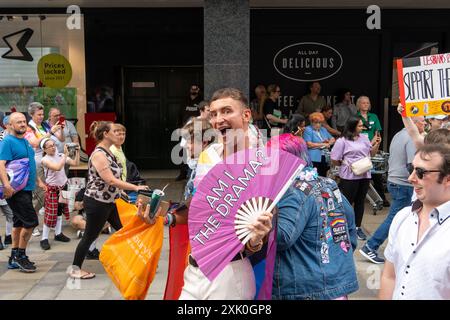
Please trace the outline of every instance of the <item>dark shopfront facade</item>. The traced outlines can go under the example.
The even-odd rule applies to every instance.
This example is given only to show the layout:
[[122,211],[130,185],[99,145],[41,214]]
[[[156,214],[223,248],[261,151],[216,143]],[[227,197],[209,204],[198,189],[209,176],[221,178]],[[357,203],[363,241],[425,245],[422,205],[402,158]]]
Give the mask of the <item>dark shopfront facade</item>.
[[174,9],[147,9],[97,9],[87,10],[85,14],[86,56],[87,84],[88,95],[94,96],[103,88],[113,88],[114,95],[114,110],[119,121],[127,127],[127,137],[125,148],[127,156],[141,168],[156,169],[165,169],[174,167],[171,161],[171,151],[178,141],[171,141],[172,132],[179,126],[179,114],[185,103],[191,84],[199,84],[203,89],[203,10],[198,8]]
[[[127,156],[142,168],[159,169],[175,167],[170,160],[170,151],[176,143],[169,140],[177,124],[178,114],[183,106],[190,84],[199,83],[209,94],[218,87],[243,83],[241,88],[253,97],[253,88],[258,84],[277,83],[281,88],[280,107],[288,113],[297,107],[298,99],[306,93],[309,81],[321,78],[322,92],[333,105],[337,89],[348,87],[354,96],[366,95],[371,98],[373,112],[379,115],[382,125],[388,123],[386,147],[392,137],[402,126],[392,102],[393,58],[450,51],[450,10],[422,9],[381,9],[381,30],[370,30],[365,26],[368,16],[365,8],[351,9],[247,8],[247,12],[240,6],[237,14],[241,17],[236,21],[232,15],[225,14],[219,19],[202,7],[190,8],[81,8],[84,19],[87,108],[77,114],[81,122],[85,111],[102,111],[94,100],[108,87],[112,103],[108,106],[129,129],[125,149]],[[0,15],[8,13],[63,13],[60,9],[17,9],[0,9]],[[305,73],[306,58],[316,61]],[[211,41],[211,33],[217,38]],[[244,69],[232,68],[244,65]],[[222,70],[229,66],[230,72]],[[222,34],[225,39],[217,39]]]
[[[381,30],[369,30],[366,26],[366,20],[370,15],[364,10],[301,10],[281,9],[279,10],[251,10],[251,47],[250,70],[250,87],[253,88],[260,83],[264,84],[275,83],[281,87],[280,107],[288,114],[297,107],[299,98],[308,92],[308,82],[297,80],[326,78],[321,80],[322,93],[330,104],[334,104],[337,91],[342,88],[350,88],[355,101],[361,94],[370,97],[373,112],[379,116],[383,128],[387,125],[387,139],[385,147],[387,152],[389,143],[395,133],[403,126],[394,106],[397,89],[392,84],[394,59],[399,57],[427,55],[431,52],[450,52],[450,10],[381,10]],[[301,62],[305,67],[305,58],[310,58],[310,66],[309,73],[297,71],[295,67],[301,67]],[[314,58],[321,66],[313,68],[311,62]],[[330,58],[333,64],[330,69]],[[394,91],[394,102],[391,98]]]
[[[249,94],[252,98],[255,85],[275,83],[280,85],[282,93],[279,104],[287,113],[297,107],[299,98],[306,93],[309,82],[290,79],[290,74],[282,70],[284,58],[291,59],[291,66],[295,61],[291,51],[280,52],[283,48],[300,43],[318,43],[311,51],[316,51],[323,61],[335,52],[328,49],[322,57],[324,45],[333,48],[341,59],[341,68],[333,75],[320,81],[323,94],[332,105],[338,90],[343,87],[350,88],[355,100],[361,95],[367,95],[371,99],[373,112],[378,115],[383,127],[387,124],[386,152],[393,136],[401,127],[401,120],[392,104],[393,60],[398,57],[430,54],[431,50],[450,52],[450,10],[383,10],[381,17],[381,30],[370,30],[365,26],[368,15],[365,10],[337,10],[321,9],[309,10],[293,9],[250,9]],[[191,75],[179,78],[179,95],[185,93],[191,80],[198,78],[201,85],[208,87],[208,82],[203,83],[204,36],[203,31],[203,9],[192,9],[178,9],[179,18],[170,20],[174,13],[162,11],[152,16],[152,25],[167,27],[145,28],[153,30],[148,42],[139,44],[139,39],[145,39],[145,31],[138,24],[130,39],[127,31],[117,26],[106,32],[110,33],[112,38],[129,40],[123,42],[122,50],[126,48],[125,43],[135,43],[136,49],[127,54],[121,52],[119,65],[116,54],[107,61],[101,59],[108,53],[101,54],[90,47],[99,49],[98,42],[102,36],[97,32],[90,36],[91,20],[86,13],[86,51],[88,88],[95,87],[109,79],[122,79],[117,74],[105,77],[108,72],[112,73],[117,66],[192,66]],[[164,158],[164,162],[159,161],[161,152],[169,155],[174,142],[169,145],[170,135],[175,128],[174,115],[180,109],[173,105],[165,104],[158,116],[163,125],[141,130],[142,126],[149,127],[146,116],[136,128],[136,134],[130,132],[130,140],[127,147],[137,151],[141,146],[148,146],[144,153],[152,155],[156,161],[153,167],[172,166],[168,158]],[[119,117],[132,130],[135,120],[128,120],[133,113],[132,105],[115,103]],[[142,132],[158,132],[162,134],[150,139],[151,145],[141,142]],[[310,80],[329,76],[326,72],[315,69]],[[125,98],[127,94],[127,83],[115,83],[115,93],[123,85]],[[301,45],[302,51],[309,50],[311,46]],[[168,97],[163,86],[159,94]],[[133,25],[132,21],[122,19],[123,23]],[[105,65],[98,74],[96,66]],[[117,38],[118,30],[123,30],[122,36]],[[119,95],[116,100],[123,101]],[[315,70],[319,75],[314,78]],[[110,45],[111,50],[117,45]],[[92,68],[97,71],[89,73]],[[96,77],[104,77],[101,81]],[[229,84],[224,80],[224,86]]]

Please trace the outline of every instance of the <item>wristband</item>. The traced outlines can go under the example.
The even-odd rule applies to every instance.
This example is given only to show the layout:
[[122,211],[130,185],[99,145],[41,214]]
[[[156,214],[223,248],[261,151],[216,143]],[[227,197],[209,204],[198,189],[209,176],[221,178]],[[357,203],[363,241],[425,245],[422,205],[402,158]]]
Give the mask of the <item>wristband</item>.
[[170,226],[173,222],[173,218],[172,214],[168,213],[170,214],[167,214],[164,220],[164,225],[168,225]]

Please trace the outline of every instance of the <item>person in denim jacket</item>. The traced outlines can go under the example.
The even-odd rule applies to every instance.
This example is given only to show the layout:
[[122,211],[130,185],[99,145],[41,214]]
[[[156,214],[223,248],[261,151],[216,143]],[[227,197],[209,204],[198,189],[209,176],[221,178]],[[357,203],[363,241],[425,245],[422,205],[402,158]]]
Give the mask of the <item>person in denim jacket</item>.
[[303,172],[286,193],[283,197],[278,206],[277,253],[275,264],[272,299],[346,299],[347,295],[358,290],[358,283],[353,255],[357,242],[353,208],[348,201],[340,192],[336,183],[331,179],[318,176],[314,168],[306,167]]

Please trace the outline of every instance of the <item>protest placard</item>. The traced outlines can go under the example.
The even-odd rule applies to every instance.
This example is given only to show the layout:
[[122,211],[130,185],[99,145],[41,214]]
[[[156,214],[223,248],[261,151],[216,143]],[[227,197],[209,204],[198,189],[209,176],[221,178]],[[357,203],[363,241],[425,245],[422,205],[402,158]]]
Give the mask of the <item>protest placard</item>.
[[443,114],[450,115],[450,53],[438,54],[397,60],[399,89],[400,93],[400,99],[403,106],[405,106],[403,116],[417,116]]

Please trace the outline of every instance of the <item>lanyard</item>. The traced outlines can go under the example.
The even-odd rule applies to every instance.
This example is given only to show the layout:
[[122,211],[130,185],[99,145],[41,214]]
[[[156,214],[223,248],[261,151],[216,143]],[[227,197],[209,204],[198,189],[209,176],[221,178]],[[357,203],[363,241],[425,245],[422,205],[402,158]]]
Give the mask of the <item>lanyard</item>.
[[320,139],[322,143],[324,140],[320,133],[320,129],[319,131],[314,130],[314,131]]

